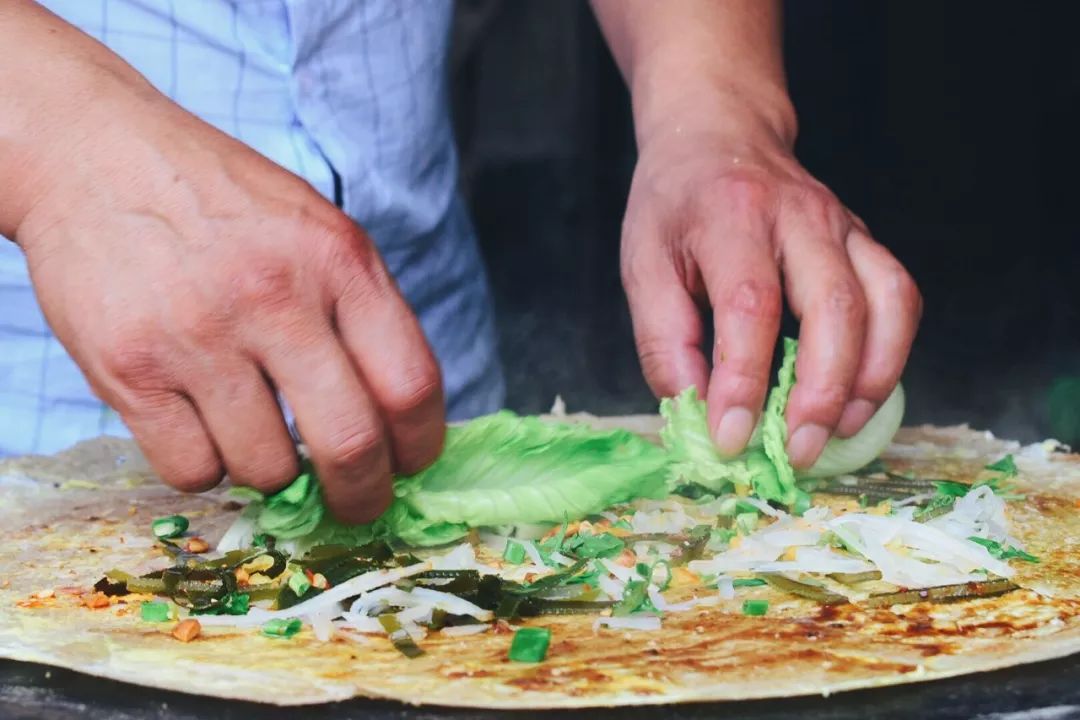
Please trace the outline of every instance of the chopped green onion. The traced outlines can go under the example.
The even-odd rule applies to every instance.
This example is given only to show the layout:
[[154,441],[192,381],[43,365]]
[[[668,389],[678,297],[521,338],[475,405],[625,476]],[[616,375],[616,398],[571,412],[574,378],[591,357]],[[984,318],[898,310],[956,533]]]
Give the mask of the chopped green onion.
[[609,533],[592,534],[584,533],[578,533],[564,543],[564,550],[580,558],[611,558],[621,553],[625,546],[625,541]]
[[623,592],[623,597],[612,607],[612,615],[619,617],[629,615],[638,610],[644,605],[647,599],[647,592],[648,584],[646,581],[634,580],[627,582]]
[[1012,454],[1009,454],[999,460],[986,466],[986,469],[1002,473],[1007,477],[1014,477],[1019,473]]
[[612,527],[624,530],[631,530],[633,529],[630,523],[625,518],[621,518],[614,523],[613,523]]
[[262,634],[268,637],[277,638],[290,638],[299,632],[302,627],[302,621],[298,618],[291,618],[287,619],[277,618],[273,618],[265,623],[261,629]]
[[967,539],[986,548],[993,557],[1002,560],[1019,559],[1028,562],[1038,563],[1039,559],[1035,556],[1015,547],[1004,547],[1001,543],[989,539],[972,536]]
[[737,578],[732,581],[733,587],[753,587],[762,586],[767,584],[765,580],[760,578]]
[[298,597],[303,596],[311,587],[311,583],[302,571],[294,571],[289,577],[287,584],[290,590]]
[[[660,592],[669,588],[673,578],[673,574],[670,563],[665,560],[658,560],[652,567],[646,577],[648,581],[656,583]],[[656,582],[653,578],[658,568],[664,568],[664,574],[662,583]]]
[[223,614],[230,615],[246,615],[250,607],[250,597],[247,593],[231,592],[224,597],[221,602],[221,607]]
[[148,622],[167,622],[170,618],[171,613],[168,603],[156,601],[150,602],[141,602],[140,615],[142,620]]
[[180,514],[156,519],[152,523],[152,531],[155,537],[162,539],[172,539],[180,536],[189,528],[189,520]]
[[766,614],[769,608],[769,601],[761,599],[748,599],[743,602],[742,610],[743,614],[749,616],[762,616]]
[[544,660],[550,645],[551,633],[549,628],[529,627],[523,627],[516,631],[512,640],[508,655],[509,659],[515,662],[536,663]]
[[503,559],[509,563],[514,564],[521,564],[524,562],[526,555],[525,549],[521,543],[513,540],[508,540],[503,553]]

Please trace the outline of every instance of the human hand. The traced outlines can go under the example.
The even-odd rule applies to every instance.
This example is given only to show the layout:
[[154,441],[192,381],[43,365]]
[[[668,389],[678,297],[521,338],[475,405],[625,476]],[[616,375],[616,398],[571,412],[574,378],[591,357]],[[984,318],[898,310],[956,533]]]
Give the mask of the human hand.
[[391,502],[391,471],[416,472],[439,453],[445,428],[440,372],[419,326],[366,234],[305,182],[175,106],[134,74],[114,67],[92,76],[93,100],[72,106],[70,114],[39,124],[41,136],[25,157],[28,181],[14,204],[29,209],[13,223],[16,242],[24,249],[39,302],[53,330],[83,370],[96,393],[119,412],[161,478],[181,490],[200,491],[218,484],[224,470],[236,482],[273,492],[298,473],[297,457],[274,393],[278,389],[291,406],[321,478],[329,506],[341,520],[357,522],[374,518]]
[[[779,328],[784,293],[801,326],[795,385],[787,409],[790,460],[799,468],[811,466],[831,435],[853,436],[885,400],[901,376],[921,316],[921,298],[913,279],[888,250],[873,240],[865,224],[795,160],[790,137],[736,98],[708,118],[671,107],[672,122],[658,122],[639,132],[639,157],[628,203],[622,242],[622,275],[630,306],[638,350],[647,381],[658,396],[673,395],[692,383],[705,392],[715,441],[724,453],[735,454],[745,446],[760,413],[769,383],[770,363]],[[703,351],[702,306],[712,306],[715,344],[708,356]]]

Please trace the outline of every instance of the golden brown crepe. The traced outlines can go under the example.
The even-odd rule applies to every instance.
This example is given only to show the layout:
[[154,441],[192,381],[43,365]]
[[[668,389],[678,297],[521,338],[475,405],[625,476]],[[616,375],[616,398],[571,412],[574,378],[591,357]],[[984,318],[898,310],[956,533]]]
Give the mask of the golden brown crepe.
[[[450,638],[434,632],[422,643],[427,654],[410,661],[382,637],[353,636],[320,642],[306,629],[291,639],[268,639],[254,630],[210,627],[189,644],[171,637],[172,623],[142,623],[137,602],[118,602],[94,609],[90,586],[111,568],[145,571],[163,564],[147,530],[154,517],[182,513],[201,536],[214,543],[233,520],[240,507],[221,491],[184,496],[159,485],[132,444],[114,439],[95,440],[53,458],[20,458],[0,465],[0,656],[60,666],[103,677],[197,694],[281,704],[319,703],[359,696],[394,698],[408,703],[501,708],[583,707],[796,696],[926,680],[1017,665],[1067,655],[1080,648],[1080,456],[1051,451],[1050,445],[1023,448],[964,428],[904,429],[884,457],[892,467],[913,469],[919,476],[970,480],[986,464],[1012,451],[1020,469],[1018,487],[1028,498],[1009,507],[1013,533],[1041,563],[1014,563],[1021,589],[1002,596],[944,604],[923,603],[879,609],[820,605],[763,587],[740,589],[738,598],[717,606],[666,614],[661,631],[593,630],[593,616],[528,620],[553,629],[548,659],[536,665],[508,661],[509,632]],[[650,435],[658,426],[656,418],[591,419],[595,424],[622,425]],[[769,598],[770,610],[764,617],[747,617],[740,612],[743,599]]]

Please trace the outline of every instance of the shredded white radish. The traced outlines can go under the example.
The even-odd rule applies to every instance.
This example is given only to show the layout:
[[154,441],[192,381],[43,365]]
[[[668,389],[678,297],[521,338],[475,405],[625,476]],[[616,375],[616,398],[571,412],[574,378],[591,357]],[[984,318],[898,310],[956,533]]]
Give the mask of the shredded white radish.
[[623,617],[601,617],[596,619],[593,624],[593,632],[598,632],[600,628],[605,627],[612,629],[653,631],[661,629],[661,621],[658,616],[646,614],[637,614]]
[[456,637],[478,634],[488,631],[491,627],[489,624],[472,624],[468,625],[451,626],[442,628],[440,632],[445,636]]
[[441,570],[448,569],[473,569],[476,564],[476,559],[475,550],[470,543],[461,543],[444,555],[431,558],[432,568]]
[[601,575],[598,579],[598,583],[599,589],[607,595],[610,600],[617,600],[621,599],[625,591],[625,583],[622,582],[610,575]]
[[934,497],[936,493],[921,493],[899,500],[891,501],[891,506],[894,508],[900,508],[921,503]]
[[310,623],[314,634],[318,640],[325,642],[330,640],[334,633],[333,618],[340,613],[333,610],[323,612],[315,613],[308,617]]
[[762,513],[768,516],[776,518],[786,517],[788,513],[785,513],[772,507],[766,502],[757,498],[751,497],[743,497],[742,501],[755,507]]
[[385,634],[385,630],[377,618],[350,612],[346,612],[342,614],[343,621],[339,626],[358,632],[370,634]]
[[564,566],[572,566],[575,562],[574,560],[558,552],[551,552],[550,555],[551,559],[557,563]]
[[534,565],[544,568],[548,567],[547,566],[534,542],[530,541],[520,541],[523,548],[526,554]]
[[735,598],[735,590],[732,578],[723,576],[717,578],[718,591],[721,599],[729,600]]
[[654,607],[663,612],[681,612],[689,610],[700,605],[708,605],[717,604],[721,598],[714,596],[710,596],[695,598],[679,603],[674,603],[670,602],[665,599],[657,586],[650,584],[647,588],[647,594]]
[[467,615],[481,621],[489,621],[493,619],[493,612],[482,608],[464,599],[452,594],[421,587],[415,587],[410,594],[419,600],[429,603],[433,607],[454,615]]
[[611,560],[606,559],[602,559],[598,562],[613,576],[623,583],[633,579],[642,579],[635,568],[628,568]]
[[425,561],[401,568],[372,571],[358,576],[331,588],[316,596],[285,610],[271,611],[261,611],[267,614],[265,619],[278,618],[305,617],[326,607],[337,607],[337,603],[370,590],[394,583],[400,580],[432,569],[430,561]]

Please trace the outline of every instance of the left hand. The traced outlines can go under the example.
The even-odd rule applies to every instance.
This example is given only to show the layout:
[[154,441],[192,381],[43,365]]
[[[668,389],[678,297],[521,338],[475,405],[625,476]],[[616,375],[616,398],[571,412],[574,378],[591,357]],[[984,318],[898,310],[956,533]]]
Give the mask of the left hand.
[[[922,298],[911,276],[886,248],[874,241],[864,223],[795,160],[790,139],[735,101],[719,122],[669,123],[639,138],[639,154],[623,230],[621,267],[639,353],[647,381],[658,396],[674,395],[693,383],[707,397],[710,426],[719,449],[732,455],[743,449],[760,413],[770,380],[770,364],[779,329],[783,292],[801,325],[796,384],[788,405],[789,453],[796,468],[812,465],[831,435],[854,435],[888,396],[901,376],[921,315]],[[701,309],[707,302],[713,309],[715,345],[704,354]]]

